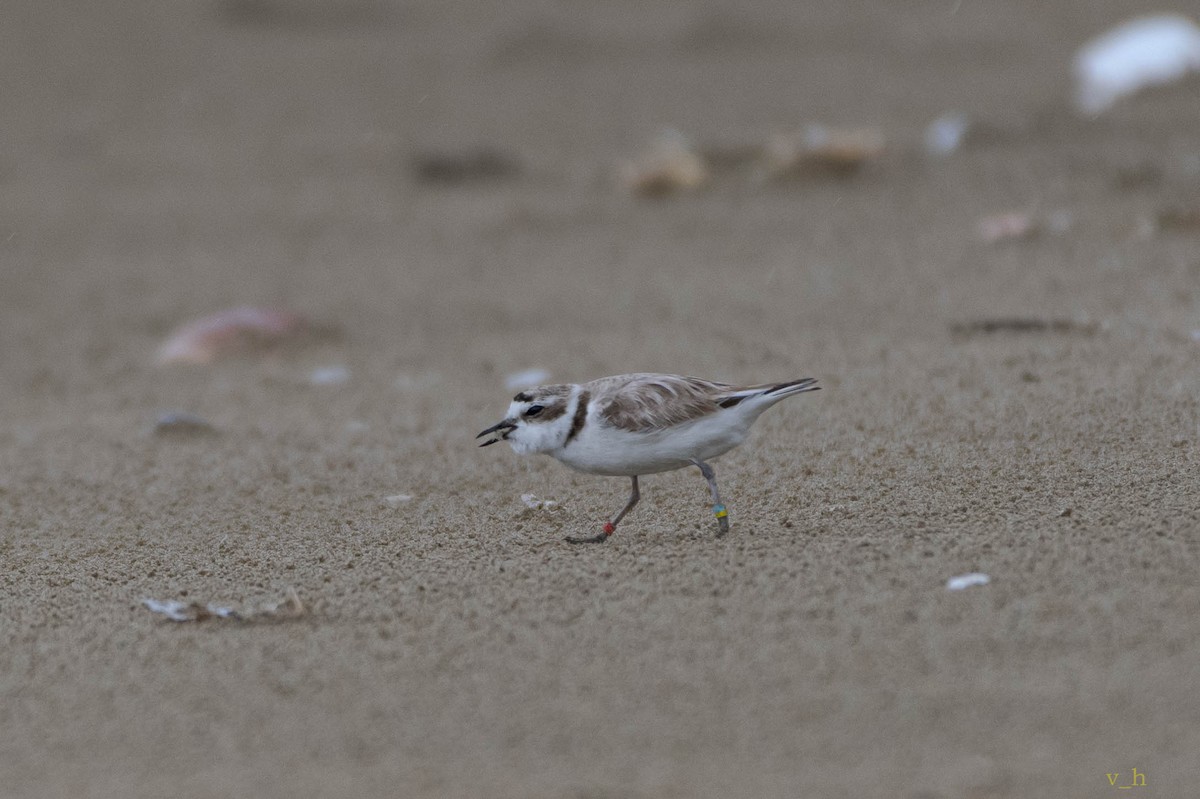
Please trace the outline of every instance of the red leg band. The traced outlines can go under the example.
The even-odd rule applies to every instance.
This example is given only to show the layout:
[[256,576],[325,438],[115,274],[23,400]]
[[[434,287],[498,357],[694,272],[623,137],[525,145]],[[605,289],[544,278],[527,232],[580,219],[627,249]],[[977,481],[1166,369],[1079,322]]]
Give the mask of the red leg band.
[[615,527],[612,522],[606,522],[603,529],[605,534],[609,536],[615,532]]

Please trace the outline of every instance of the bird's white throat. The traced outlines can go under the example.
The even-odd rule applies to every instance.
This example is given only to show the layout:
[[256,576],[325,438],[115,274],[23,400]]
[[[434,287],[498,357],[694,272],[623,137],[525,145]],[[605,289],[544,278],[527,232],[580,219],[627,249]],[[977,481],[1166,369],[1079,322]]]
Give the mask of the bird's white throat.
[[530,403],[514,401],[510,406],[507,417],[517,422],[517,427],[507,435],[507,440],[515,453],[522,455],[554,452],[565,446],[571,433],[572,427],[576,422],[576,415],[581,399],[579,387],[574,386],[565,404],[565,412],[561,412],[551,419],[528,418],[524,415],[530,407]]

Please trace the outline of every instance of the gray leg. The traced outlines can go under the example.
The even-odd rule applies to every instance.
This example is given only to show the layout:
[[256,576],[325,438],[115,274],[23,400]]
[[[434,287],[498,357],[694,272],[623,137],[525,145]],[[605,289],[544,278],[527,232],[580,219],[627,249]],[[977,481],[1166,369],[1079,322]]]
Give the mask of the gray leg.
[[719,527],[717,534],[718,538],[728,532],[729,527],[727,510],[721,500],[716,482],[715,473],[711,466],[701,461],[693,459],[692,463],[698,467],[708,484],[713,500],[713,512],[718,521]]
[[627,503],[618,514],[604,525],[603,532],[592,537],[566,537],[565,541],[572,544],[591,543],[600,543],[606,541],[615,530],[616,526],[638,502],[640,498],[637,476],[632,476],[632,489],[630,497]]
[[640,499],[639,485],[637,476],[631,477],[631,494],[627,503],[611,522],[612,527],[615,528],[625,516],[630,511],[636,506]]

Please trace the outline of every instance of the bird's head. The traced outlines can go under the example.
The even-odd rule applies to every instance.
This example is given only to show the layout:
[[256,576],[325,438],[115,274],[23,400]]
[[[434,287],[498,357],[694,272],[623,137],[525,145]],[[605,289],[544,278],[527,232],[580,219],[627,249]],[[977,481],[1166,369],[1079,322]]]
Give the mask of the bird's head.
[[479,433],[476,438],[491,436],[479,446],[485,447],[503,440],[508,442],[514,451],[519,454],[541,453],[554,450],[564,445],[570,431],[576,398],[571,385],[552,385],[524,390],[514,397],[503,420]]

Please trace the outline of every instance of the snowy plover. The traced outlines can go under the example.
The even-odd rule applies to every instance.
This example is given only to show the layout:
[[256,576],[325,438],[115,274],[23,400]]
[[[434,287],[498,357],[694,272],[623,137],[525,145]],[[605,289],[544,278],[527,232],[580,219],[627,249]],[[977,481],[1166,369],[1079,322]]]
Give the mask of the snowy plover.
[[621,520],[639,502],[638,476],[695,465],[708,482],[721,535],[728,531],[727,509],[721,502],[713,469],[706,463],[742,443],[760,414],[783,398],[820,388],[812,378],[765,385],[742,387],[697,378],[662,374],[629,374],[602,378],[583,384],[551,385],[525,390],[515,396],[504,420],[482,431],[476,438],[492,435],[480,447],[506,440],[518,454],[545,453],[577,470],[593,474],[631,477],[633,490],[627,503],[595,537],[565,539],[571,543],[596,543],[606,541]]

